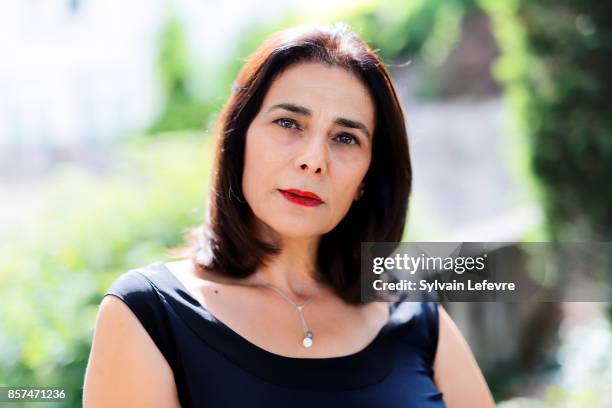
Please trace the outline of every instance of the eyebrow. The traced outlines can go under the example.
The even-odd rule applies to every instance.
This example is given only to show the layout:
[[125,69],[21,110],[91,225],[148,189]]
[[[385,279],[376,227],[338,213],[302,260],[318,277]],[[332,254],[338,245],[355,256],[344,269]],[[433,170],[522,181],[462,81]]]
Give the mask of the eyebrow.
[[[268,113],[275,109],[283,109],[294,113],[299,114],[306,116],[312,116],[312,111],[305,107],[291,103],[280,103],[275,105],[274,105],[265,112]],[[361,130],[370,140],[371,136],[370,133],[366,126],[361,122],[355,120],[339,117],[334,120],[334,123],[344,127],[356,129]]]

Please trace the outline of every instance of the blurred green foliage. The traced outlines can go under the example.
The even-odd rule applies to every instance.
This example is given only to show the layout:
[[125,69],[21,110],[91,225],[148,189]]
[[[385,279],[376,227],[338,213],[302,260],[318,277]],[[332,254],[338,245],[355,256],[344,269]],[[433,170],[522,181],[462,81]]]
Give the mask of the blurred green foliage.
[[434,100],[441,97],[442,69],[444,63],[460,37],[462,23],[479,9],[475,0],[417,0],[408,2],[400,0],[384,1],[366,2],[350,11],[341,11],[331,16],[331,21],[346,21],[383,59],[392,73],[404,69],[414,69],[411,63],[403,67],[406,62],[417,60],[420,66],[417,93],[418,97],[425,100]]
[[[515,129],[525,142],[523,174],[533,174],[539,199],[545,210],[547,235],[550,239],[560,241],[609,241],[612,236],[612,190],[609,186],[612,175],[612,113],[607,99],[612,90],[609,79],[612,68],[612,5],[608,2],[563,0],[554,2],[546,0],[514,0],[508,1],[480,0],[480,4],[488,11],[493,20],[495,33],[502,55],[494,66],[494,73],[504,86],[504,91],[511,103]],[[585,370],[584,362],[589,360],[589,349],[581,340],[574,353],[581,362],[573,367],[564,366],[561,375],[574,380],[580,371],[581,383],[573,388],[556,384],[550,385],[543,390],[547,406],[610,407],[609,385],[612,368],[609,357],[603,354],[591,353],[599,363],[594,369]],[[536,406],[529,401],[521,402],[502,406]],[[598,342],[602,342],[606,335],[598,334]],[[607,306],[610,314],[610,302]]]
[[517,0],[507,1],[481,0],[483,5],[493,17],[496,35],[503,54],[495,66],[495,73],[505,86],[505,91],[512,103],[518,129],[524,134],[529,145],[529,170],[538,177],[540,197],[547,213],[547,225],[552,238],[562,240],[593,240],[606,241],[612,239],[612,190],[609,186],[612,175],[612,113],[608,99],[612,91],[612,83],[609,79],[612,65],[612,3],[596,1],[577,1]]
[[227,59],[218,61],[205,61],[199,64],[192,60],[183,24],[177,13],[170,6],[167,21],[159,36],[158,73],[164,97],[164,108],[148,131],[153,135],[161,131],[210,128],[212,122],[229,95],[231,84],[246,59],[268,35],[277,30],[303,23],[345,21],[369,43],[390,66],[394,61],[418,58],[424,67],[418,94],[423,98],[437,98],[439,93],[440,68],[457,40],[462,21],[477,9],[475,0],[422,0],[407,2],[398,0],[361,2],[325,15],[314,16],[314,20],[294,12],[281,13],[272,20],[248,24],[234,47],[227,50]]
[[198,69],[190,57],[191,54],[182,23],[176,12],[170,11],[166,22],[159,36],[158,51],[158,74],[163,93],[164,105],[160,115],[150,127],[149,132],[153,136],[160,132],[190,129],[190,130],[203,129],[214,111],[215,107],[210,99],[205,98],[197,92],[196,80],[205,72],[198,73]]
[[441,62],[457,39],[457,35],[462,19],[475,9],[475,0],[417,0],[408,2],[399,0],[378,2],[368,2],[348,13],[339,13],[331,17],[335,20],[345,20],[374,48],[380,50],[379,55],[386,61],[391,61],[401,57],[421,55],[426,62],[437,64]]
[[[80,407],[84,374],[91,343],[97,310],[102,294],[116,276],[130,268],[169,258],[166,250],[181,243],[185,230],[201,222],[210,169],[211,139],[200,134],[181,133],[158,139],[135,137],[125,141],[114,156],[111,169],[103,174],[93,174],[81,169],[68,167],[59,172],[49,184],[44,199],[47,204],[43,212],[21,227],[15,239],[0,246],[0,384],[7,386],[39,385],[65,387],[71,398],[57,407]],[[32,408],[41,403],[31,403]]]

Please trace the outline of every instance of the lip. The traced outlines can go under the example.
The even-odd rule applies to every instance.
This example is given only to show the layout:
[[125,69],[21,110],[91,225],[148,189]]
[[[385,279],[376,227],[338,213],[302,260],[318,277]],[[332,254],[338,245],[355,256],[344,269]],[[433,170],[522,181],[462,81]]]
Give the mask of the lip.
[[304,191],[296,189],[289,189],[283,190],[279,189],[279,190],[287,200],[300,205],[309,206],[317,206],[323,203],[320,197],[314,193],[308,191]]

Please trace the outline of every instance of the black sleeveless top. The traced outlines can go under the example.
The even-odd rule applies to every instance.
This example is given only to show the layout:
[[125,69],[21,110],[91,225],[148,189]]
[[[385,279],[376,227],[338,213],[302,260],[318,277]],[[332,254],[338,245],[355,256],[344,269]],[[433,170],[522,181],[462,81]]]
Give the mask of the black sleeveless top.
[[294,358],[272,353],[253,344],[210,314],[188,291],[182,283],[161,261],[140,268],[129,270],[116,278],[104,296],[113,295],[125,302],[142,324],[173,370],[181,407],[389,407],[445,407],[441,393],[434,384],[432,367],[438,342],[438,317],[437,302],[389,302],[390,318],[370,344],[360,351],[349,355],[326,358]]

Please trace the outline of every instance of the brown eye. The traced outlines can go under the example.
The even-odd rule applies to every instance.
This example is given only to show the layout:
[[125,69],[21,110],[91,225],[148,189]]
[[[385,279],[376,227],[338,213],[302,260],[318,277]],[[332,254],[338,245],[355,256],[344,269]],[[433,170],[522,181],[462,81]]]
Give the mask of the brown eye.
[[341,139],[340,143],[342,144],[353,145],[353,144],[357,145],[359,144],[357,138],[352,135],[353,134],[347,133],[341,133],[335,137]]
[[281,118],[276,120],[272,123],[276,123],[278,124],[282,127],[290,129],[293,128],[290,126],[295,125],[296,130],[298,128],[297,126],[297,122],[291,119],[285,118]]

